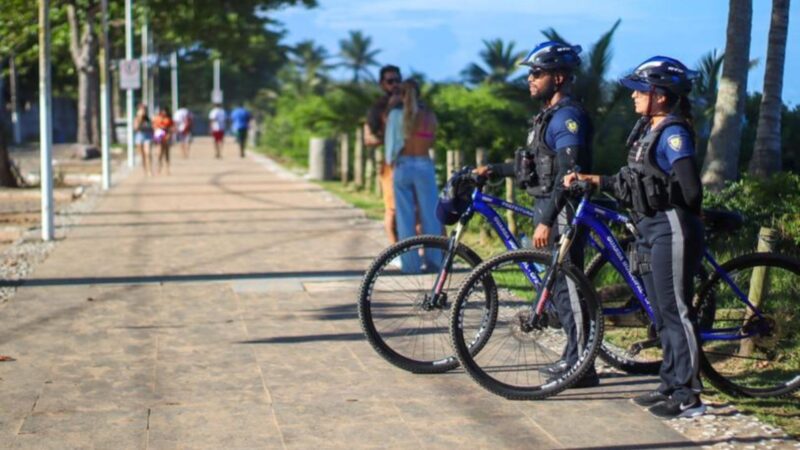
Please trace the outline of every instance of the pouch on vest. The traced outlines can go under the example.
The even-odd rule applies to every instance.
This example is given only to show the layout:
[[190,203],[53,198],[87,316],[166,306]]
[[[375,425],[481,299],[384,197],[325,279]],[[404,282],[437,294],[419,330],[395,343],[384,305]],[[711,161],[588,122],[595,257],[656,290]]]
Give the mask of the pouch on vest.
[[528,148],[520,148],[515,151],[515,162],[514,166],[515,170],[515,180],[516,186],[520,189],[525,189],[536,184],[536,175],[534,159],[534,155]]
[[670,207],[669,196],[667,188],[659,177],[653,175],[650,175],[642,177],[642,183],[644,186],[648,204],[651,209],[655,211],[662,211]]
[[634,171],[630,171],[627,181],[630,187],[631,199],[631,204],[634,211],[647,216],[651,216],[656,212],[650,208],[642,181],[642,178],[638,177]]
[[537,177],[536,190],[535,195],[545,195],[550,193],[553,187],[555,174],[555,158],[550,155],[545,155],[541,152],[537,155],[535,168]]

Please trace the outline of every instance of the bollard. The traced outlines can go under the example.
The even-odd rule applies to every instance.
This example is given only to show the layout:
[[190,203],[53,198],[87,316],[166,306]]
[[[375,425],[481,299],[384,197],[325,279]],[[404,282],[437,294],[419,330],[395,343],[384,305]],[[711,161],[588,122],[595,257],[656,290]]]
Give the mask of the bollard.
[[[505,182],[506,186],[506,201],[513,203],[515,202],[515,186],[513,178],[506,178]],[[509,230],[515,237],[517,234],[517,229],[515,217],[511,210],[507,210],[506,215]],[[513,163],[513,159],[506,159],[505,162],[508,163]]]
[[476,167],[485,166],[487,163],[487,153],[485,148],[479,147],[477,148],[476,149]]
[[450,176],[453,172],[453,160],[454,154],[452,150],[447,150],[446,153],[446,162],[445,166],[446,174],[445,178],[449,178]]
[[318,180],[328,180],[333,179],[336,156],[335,141],[330,139],[315,137],[311,137],[309,143],[309,179]]
[[[754,307],[758,308],[763,298],[768,295],[769,285],[768,269],[765,267],[755,267],[751,276],[748,298]],[[779,237],[778,231],[767,227],[761,227],[758,235],[757,252],[772,252]],[[753,339],[749,338],[740,341],[739,356],[744,357],[748,357],[752,354],[754,347]],[[753,311],[749,308],[745,310],[744,323],[746,323],[753,317]]]
[[364,189],[367,193],[371,191],[376,178],[376,171],[374,157],[374,152],[368,149],[365,153],[364,170]]
[[384,160],[383,147],[375,147],[373,156],[375,173],[373,190],[376,195],[380,196],[382,195],[381,172]]
[[355,130],[354,155],[353,166],[354,184],[357,189],[362,189],[364,186],[364,156],[363,151],[364,147],[363,136],[363,129],[360,127]]
[[346,186],[349,180],[349,137],[347,133],[340,134],[340,176],[342,184]]

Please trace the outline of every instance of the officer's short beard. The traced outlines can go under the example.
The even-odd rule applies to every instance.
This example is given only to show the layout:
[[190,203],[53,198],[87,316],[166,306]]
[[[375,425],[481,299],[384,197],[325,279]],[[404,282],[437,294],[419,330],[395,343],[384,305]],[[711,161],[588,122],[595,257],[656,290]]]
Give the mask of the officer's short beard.
[[545,104],[549,104],[554,95],[563,87],[563,84],[557,83],[554,78],[547,86],[540,90],[534,95],[530,96],[535,100],[541,101]]

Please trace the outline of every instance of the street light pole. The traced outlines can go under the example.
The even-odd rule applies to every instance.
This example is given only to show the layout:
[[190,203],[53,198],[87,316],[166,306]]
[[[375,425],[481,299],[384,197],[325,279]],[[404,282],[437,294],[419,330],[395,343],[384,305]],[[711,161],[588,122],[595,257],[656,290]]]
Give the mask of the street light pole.
[[101,0],[101,20],[103,40],[103,49],[101,53],[100,66],[100,81],[101,79],[100,94],[101,132],[102,164],[102,186],[104,190],[110,189],[111,183],[110,142],[111,134],[110,117],[110,74],[109,70],[110,58],[110,50],[108,28],[108,0]]
[[[134,138],[134,132],[133,128],[134,116],[134,97],[132,89],[126,89],[126,96],[127,135],[127,147],[128,167],[135,167]],[[133,36],[132,13],[132,0],[125,0],[125,26],[126,60],[133,60]]]
[[51,95],[50,34],[49,8],[50,4],[49,0],[39,0],[39,91],[40,127],[40,171],[42,240],[47,241],[54,239],[53,182],[52,157],[52,128]]
[[173,51],[170,57],[171,73],[171,91],[172,109],[173,115],[179,107],[178,95],[178,68],[177,53]]

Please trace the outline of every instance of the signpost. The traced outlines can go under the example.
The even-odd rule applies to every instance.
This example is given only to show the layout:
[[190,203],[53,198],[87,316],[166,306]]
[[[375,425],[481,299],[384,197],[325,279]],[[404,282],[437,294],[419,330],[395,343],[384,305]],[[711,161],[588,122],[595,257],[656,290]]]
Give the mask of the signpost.
[[120,88],[126,90],[135,90],[141,88],[141,70],[140,61],[137,59],[127,59],[119,61],[120,71]]
[[[133,124],[134,120],[134,104],[133,89],[138,89],[138,87],[134,88],[126,88],[122,86],[122,82],[123,64],[120,64],[120,82],[121,88],[126,90],[126,105],[127,127],[127,147],[128,167],[135,167],[134,138]],[[132,0],[125,0],[125,36],[126,50],[125,52],[126,62],[133,60],[133,39],[132,16]],[[136,72],[139,73],[138,62],[137,63]]]
[[220,60],[215,58],[214,62],[213,85],[213,89],[211,94],[212,104],[223,104],[223,92],[220,86]]
[[49,14],[50,4],[49,0],[39,0],[39,93],[40,125],[40,176],[41,198],[41,217],[42,239],[47,242],[54,239],[53,182],[52,151],[52,122],[51,101],[50,22]]

